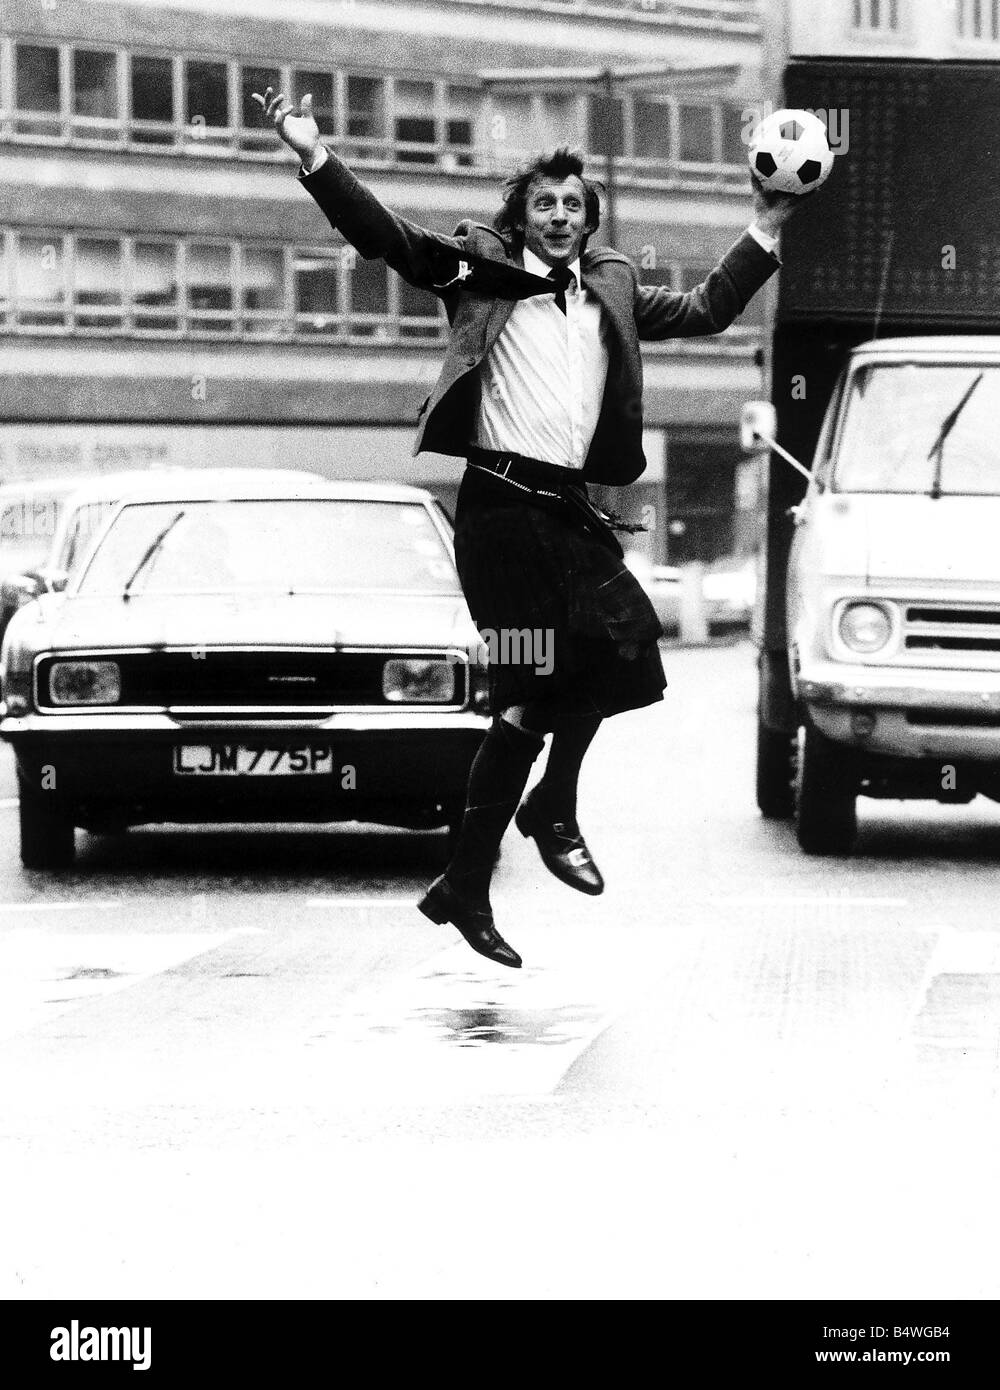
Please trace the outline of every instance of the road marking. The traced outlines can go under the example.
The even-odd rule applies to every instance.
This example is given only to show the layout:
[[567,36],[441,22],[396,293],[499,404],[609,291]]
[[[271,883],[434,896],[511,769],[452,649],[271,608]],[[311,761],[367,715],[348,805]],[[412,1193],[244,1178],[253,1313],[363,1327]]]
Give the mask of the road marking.
[[909,905],[909,900],[900,898],[854,897],[844,894],[831,893],[822,895],[801,896],[754,895],[710,896],[702,900],[716,905],[749,906],[822,906],[841,905],[855,907],[904,907]]
[[175,933],[156,935],[93,933],[70,934],[50,933],[38,928],[18,927],[0,938],[0,1038],[7,1038],[44,1023],[80,1005],[133,986],[212,949],[230,939],[258,931],[253,927],[210,933]]
[[124,901],[93,901],[82,900],[70,902],[12,903],[0,904],[0,913],[10,912],[90,910],[96,911],[111,908],[119,908],[125,906]]
[[311,908],[325,909],[332,908],[369,908],[392,907],[416,907],[417,898],[398,898],[384,897],[368,898],[344,896],[335,898],[313,898],[306,901],[305,906]]

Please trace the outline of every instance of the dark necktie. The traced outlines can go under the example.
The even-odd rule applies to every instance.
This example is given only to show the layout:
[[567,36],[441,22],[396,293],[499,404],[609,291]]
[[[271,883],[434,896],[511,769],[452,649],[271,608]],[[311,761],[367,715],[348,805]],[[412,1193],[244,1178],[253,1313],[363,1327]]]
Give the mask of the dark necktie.
[[550,268],[547,278],[555,283],[555,305],[565,315],[567,311],[566,306],[566,290],[570,285],[575,283],[575,275],[566,265]]

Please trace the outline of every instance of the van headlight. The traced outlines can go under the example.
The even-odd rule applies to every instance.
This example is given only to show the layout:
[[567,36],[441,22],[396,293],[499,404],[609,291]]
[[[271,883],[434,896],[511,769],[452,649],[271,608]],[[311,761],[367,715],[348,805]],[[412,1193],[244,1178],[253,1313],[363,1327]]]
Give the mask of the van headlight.
[[121,696],[121,677],[118,663],[109,661],[75,660],[54,662],[49,669],[48,681],[50,701],[54,705],[104,705],[117,703]]
[[382,682],[383,694],[388,701],[399,703],[422,702],[444,704],[453,703],[455,695],[455,665],[442,659],[407,658],[389,660],[384,665]]
[[893,624],[889,612],[880,605],[869,602],[856,602],[847,604],[840,615],[838,627],[841,640],[848,649],[859,654],[873,654],[883,649],[892,638]]

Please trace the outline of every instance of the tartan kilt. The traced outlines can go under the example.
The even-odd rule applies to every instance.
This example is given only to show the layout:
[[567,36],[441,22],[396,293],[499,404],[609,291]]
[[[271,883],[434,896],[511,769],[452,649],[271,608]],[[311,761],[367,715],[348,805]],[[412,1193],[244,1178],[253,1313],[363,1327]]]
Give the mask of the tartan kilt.
[[[666,684],[658,643],[663,630],[649,599],[621,559],[567,503],[522,492],[490,474],[467,467],[459,490],[455,520],[456,563],[468,607],[490,650],[490,701],[494,715],[513,704],[543,700],[550,714],[604,717],[660,701]],[[530,652],[514,643],[505,648],[501,635],[527,631],[544,634]]]

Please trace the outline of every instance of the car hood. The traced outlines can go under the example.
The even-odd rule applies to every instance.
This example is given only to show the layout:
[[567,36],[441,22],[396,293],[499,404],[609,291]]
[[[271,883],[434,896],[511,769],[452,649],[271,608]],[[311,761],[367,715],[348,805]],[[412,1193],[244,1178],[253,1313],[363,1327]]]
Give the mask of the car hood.
[[868,541],[868,576],[870,581],[901,580],[939,580],[953,584],[997,583],[997,536],[1000,525],[1000,498],[979,496],[891,496],[879,495],[855,498],[853,503],[862,505]]
[[998,582],[996,535],[1000,529],[1000,497],[943,496],[936,500],[925,495],[825,494],[810,517],[809,527],[816,526],[816,548],[808,546],[817,569],[825,575],[866,577],[869,583],[938,581],[955,585]]
[[414,647],[456,645],[464,647],[479,640],[464,601],[459,595],[325,594],[294,594],[134,596],[127,601],[107,596],[49,595],[28,606],[13,618],[9,635],[40,649],[256,645],[282,647],[317,646]]

